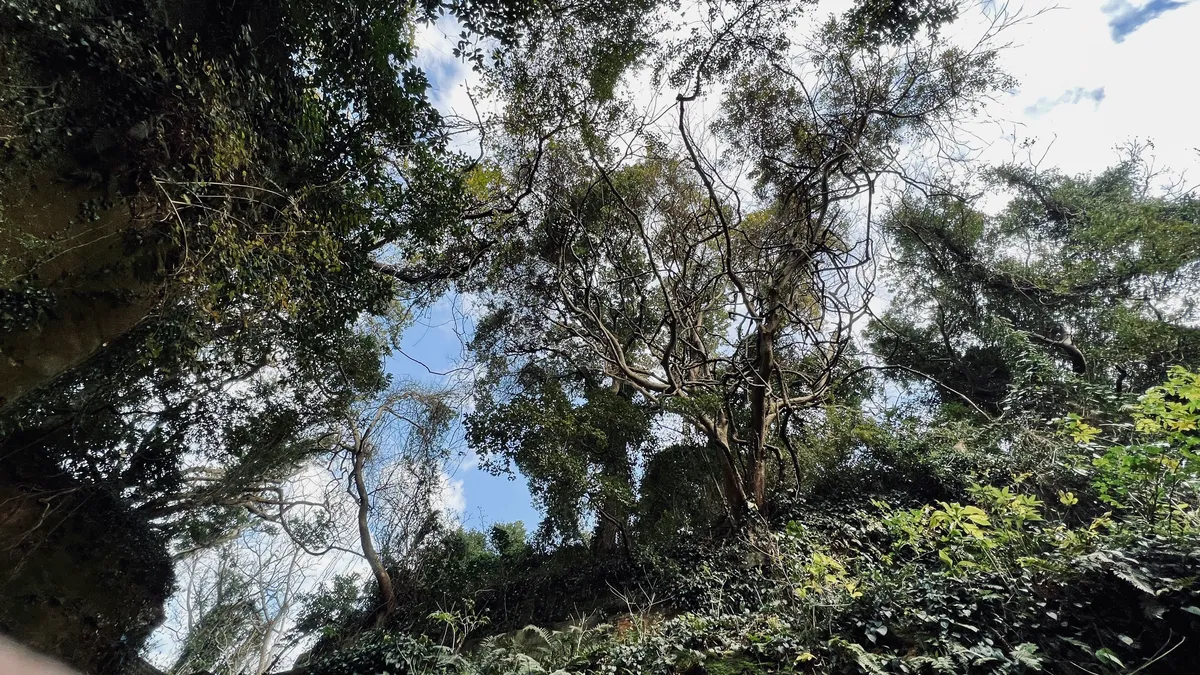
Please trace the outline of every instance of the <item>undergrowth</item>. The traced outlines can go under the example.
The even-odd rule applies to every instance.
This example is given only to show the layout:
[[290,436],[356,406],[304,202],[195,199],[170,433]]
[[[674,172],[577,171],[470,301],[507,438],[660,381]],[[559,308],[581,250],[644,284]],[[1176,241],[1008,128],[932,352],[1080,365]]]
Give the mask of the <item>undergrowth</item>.
[[434,612],[430,621],[454,626],[452,640],[375,631],[305,667],[313,673],[706,673],[726,675],[760,673],[1185,673],[1200,661],[1200,517],[1197,512],[1200,376],[1177,369],[1166,384],[1150,391],[1132,408],[1130,422],[1101,429],[1074,415],[1060,420],[1059,435],[1068,451],[1057,454],[1055,472],[1075,475],[1080,489],[1051,492],[1029,472],[1012,475],[1002,484],[968,484],[957,499],[914,505],[887,495],[809,501],[782,527],[761,527],[718,543],[690,541],[639,554],[636,590],[618,592],[626,611],[553,630],[532,626],[468,642],[466,632],[487,632],[487,619],[463,609]]

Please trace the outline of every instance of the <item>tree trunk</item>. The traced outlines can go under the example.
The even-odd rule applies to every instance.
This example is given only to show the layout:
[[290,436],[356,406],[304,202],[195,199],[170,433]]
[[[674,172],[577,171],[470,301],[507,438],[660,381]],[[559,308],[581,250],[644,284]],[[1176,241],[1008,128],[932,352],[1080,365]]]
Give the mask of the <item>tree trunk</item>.
[[592,545],[593,553],[599,557],[607,557],[616,553],[618,548],[619,540],[627,516],[624,505],[617,496],[607,495],[600,506]]
[[[628,520],[628,510],[619,496],[613,493],[613,489],[609,485],[598,506],[598,517],[593,542],[593,551],[596,556],[607,557],[616,553],[620,537],[624,536]],[[602,468],[603,476],[611,482],[618,483],[627,490],[631,488],[632,479],[628,461],[629,439],[614,430],[620,426],[614,426],[606,431],[607,446]],[[631,388],[623,385],[620,379],[614,376],[610,388],[611,392],[628,402],[632,400],[633,394]]]
[[769,429],[768,390],[775,366],[775,352],[774,333],[777,321],[774,316],[768,316],[758,333],[756,343],[756,379],[752,384],[750,397],[751,413],[751,443],[750,454],[745,477],[746,486],[745,491],[757,509],[761,512],[765,504],[765,486],[766,446]]
[[734,525],[738,525],[745,522],[748,511],[749,496],[746,490],[746,482],[743,475],[736,465],[736,459],[733,454],[736,450],[728,444],[724,438],[715,438],[710,436],[710,442],[714,449],[719,460],[722,478],[721,488],[728,515]]
[[379,602],[374,611],[374,623],[376,627],[381,626],[386,619],[397,610],[397,601],[393,582],[374,546],[369,527],[369,518],[370,500],[363,473],[365,460],[366,448],[360,445],[355,449],[353,475],[357,494],[358,508],[357,519],[360,542],[364,557],[367,561],[378,584]]

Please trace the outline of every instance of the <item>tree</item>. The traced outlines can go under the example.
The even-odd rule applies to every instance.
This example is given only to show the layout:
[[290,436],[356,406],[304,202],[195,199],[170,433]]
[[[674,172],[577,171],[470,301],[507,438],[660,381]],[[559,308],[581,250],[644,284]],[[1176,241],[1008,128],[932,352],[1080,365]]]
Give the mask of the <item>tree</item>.
[[[144,327],[137,349],[180,339],[196,345],[300,315],[332,329],[386,304],[394,282],[430,281],[439,275],[429,267],[387,263],[384,258],[403,259],[442,241],[465,208],[456,157],[447,153],[442,120],[426,97],[427,79],[412,63],[416,53],[411,35],[417,23],[451,11],[476,35],[511,41],[524,20],[542,10],[541,4],[495,0],[385,3],[353,0],[334,6],[310,2],[266,2],[227,11],[211,5],[152,7],[138,0],[62,5],[42,0],[6,4],[0,19],[6,46],[0,113],[4,126],[3,252],[0,405],[6,407]],[[164,368],[177,351],[154,352]]]
[[[150,360],[127,352],[119,358],[101,360],[81,372],[72,387],[48,391],[35,398],[21,416],[3,421],[4,436],[0,443],[12,463],[32,463],[46,476],[65,472],[83,485],[118,496],[136,516],[169,535],[177,552],[210,545],[243,525],[250,506],[275,509],[282,496],[282,483],[301,466],[328,449],[323,440],[355,399],[383,387],[377,341],[344,333],[341,343],[326,352],[332,363],[289,349],[286,340],[279,339],[275,360],[247,364],[242,351],[217,344],[194,359],[194,370],[172,377],[155,378],[159,371]],[[327,382],[321,380],[333,365],[347,376]]]
[[394,582],[388,567],[413,558],[425,535],[433,531],[431,520],[437,517],[432,500],[439,495],[447,450],[442,440],[454,415],[441,394],[411,387],[394,390],[345,418],[345,424],[333,450],[342,461],[341,471],[352,501],[359,549],[370,568],[376,583],[377,601],[369,621],[380,626],[399,606]]
[[172,637],[166,646],[176,655],[169,671],[174,675],[191,675],[198,672],[229,674],[248,672],[257,675],[268,672],[297,642],[285,639],[293,624],[292,614],[303,590],[322,575],[324,569],[298,545],[273,526],[260,523],[241,532],[237,538],[220,546],[188,555],[177,567],[181,591],[173,600],[167,630]]
[[[843,21],[831,20],[803,45],[789,45],[786,19],[796,14],[785,2],[721,4],[701,18],[702,29],[675,46],[659,68],[677,90],[669,128],[642,121],[656,117],[589,99],[539,117],[526,111],[508,127],[517,138],[504,147],[518,162],[505,168],[516,192],[530,196],[514,217],[497,219],[497,227],[511,227],[509,250],[497,256],[497,278],[512,272],[549,291],[532,310],[557,331],[558,341],[539,345],[542,354],[590,354],[593,366],[652,407],[679,415],[714,449],[720,462],[729,516],[741,523],[766,504],[768,456],[788,443],[787,421],[830,401],[852,372],[853,333],[871,295],[872,196],[877,182],[889,175],[906,176],[901,146],[934,137],[1006,79],[996,70],[990,32],[972,51],[954,47],[935,36],[914,37],[893,48],[863,43]],[[708,159],[688,114],[711,86],[725,85],[719,117],[709,128],[724,149],[720,159]]]
[[[209,542],[230,530],[248,502],[273,498],[279,480],[316,452],[327,423],[353,400],[384,387],[378,359],[385,345],[358,334],[361,318],[392,314],[396,296],[427,292],[458,265],[458,251],[440,245],[465,208],[457,156],[447,152],[443,122],[427,99],[425,76],[413,66],[415,25],[452,10],[470,30],[508,40],[533,8],[527,2],[437,2],[264,3],[219,12],[214,5],[149,7],[136,0],[65,4],[28,0],[0,8],[0,34],[5,42],[0,108],[4,152],[0,168],[0,438],[6,452],[45,453],[73,476],[119,495],[161,527]],[[420,249],[427,253],[413,268],[406,264]]]
[[[492,381],[485,381],[475,409],[467,417],[468,441],[489,469],[498,474],[518,467],[546,516],[538,534],[545,542],[580,540],[583,522],[591,515],[595,520],[592,548],[599,556],[617,553],[619,541],[628,547],[628,526],[633,494],[633,465],[651,444],[649,412],[633,402],[633,390],[615,385],[603,387],[600,373],[572,373],[552,370],[559,363],[544,358],[536,363],[524,363],[518,372],[492,371]],[[474,344],[478,350],[484,336],[478,333]],[[502,354],[513,355],[507,348]]]
[[[447,450],[442,441],[453,415],[442,393],[401,386],[358,403],[321,439],[325,457],[313,458],[266,496],[238,505],[254,517],[218,547],[196,548],[179,557],[184,597],[175,599],[170,627],[182,645],[173,672],[266,672],[319,628],[334,626],[351,634],[382,625],[401,606],[394,575],[411,572],[426,545],[425,539],[442,531],[438,500],[443,490]],[[360,597],[355,576],[334,576],[332,589],[325,590],[322,582],[337,571],[352,569],[358,559],[364,562],[373,582]]]
[[974,201],[945,196],[909,194],[897,203],[883,224],[897,251],[892,274],[904,278],[889,310],[870,325],[875,348],[901,380],[930,380],[945,403],[965,402],[991,415],[1028,410],[1055,417],[1065,408],[1085,415],[1113,410],[1130,395],[1163,380],[1172,365],[1194,367],[1200,357],[1200,336],[1194,324],[1200,207],[1191,191],[1177,184],[1159,190],[1155,183],[1170,176],[1154,170],[1144,147],[1130,147],[1123,162],[1098,174],[1070,177],[1055,171],[1015,165],[997,167],[988,174],[990,190],[1013,196],[999,213],[984,213]]
[[[461,181],[471,162],[447,149],[447,126],[428,100],[426,77],[415,66],[414,28],[449,12],[465,26],[458,53],[483,61],[473,40],[486,40],[489,49],[510,44],[540,16],[562,16],[560,3],[499,0],[340,3],[270,2],[235,7],[117,0],[83,3],[18,0],[0,8],[0,297],[0,453],[54,477],[62,473],[117,502],[158,531],[166,531],[177,555],[229,539],[257,517],[296,509],[282,486],[287,476],[327,449],[326,436],[353,403],[387,388],[378,362],[386,344],[359,333],[363,323],[432,296],[478,255],[478,242],[467,236],[470,198]],[[595,22],[598,2],[567,5],[588,8]],[[162,551],[165,538],[144,543]]]
[[[188,623],[179,654],[168,671],[174,675],[189,675],[198,671],[235,673],[245,653],[240,653],[253,624],[255,607],[245,588],[246,580],[238,577],[228,565],[228,561],[223,555],[208,588],[196,588],[197,579],[189,577],[188,600]],[[211,581],[206,579],[199,583]]]
[[[0,241],[0,431],[5,449],[53,455],[71,474],[122,494],[157,524],[212,540],[228,530],[248,501],[271,499],[280,478],[321,448],[316,441],[349,402],[385,388],[378,357],[388,344],[359,334],[364,318],[395,319],[392,338],[412,304],[426,301],[478,256],[482,243],[468,236],[470,196],[460,182],[472,163],[446,149],[446,125],[427,100],[425,76],[413,67],[415,25],[449,11],[466,27],[459,51],[470,56],[472,39],[489,35],[508,46],[546,17],[604,21],[594,3],[573,4],[565,14],[552,4],[490,0],[380,4],[367,0],[331,8],[310,3],[261,4],[231,12],[190,12],[182,23],[171,9],[151,12],[133,0],[64,7],[32,0],[4,7],[0,24],[10,44],[2,64],[7,83],[0,101],[5,126]],[[203,466],[184,466],[184,448],[202,448]],[[94,137],[96,148],[70,139]]]

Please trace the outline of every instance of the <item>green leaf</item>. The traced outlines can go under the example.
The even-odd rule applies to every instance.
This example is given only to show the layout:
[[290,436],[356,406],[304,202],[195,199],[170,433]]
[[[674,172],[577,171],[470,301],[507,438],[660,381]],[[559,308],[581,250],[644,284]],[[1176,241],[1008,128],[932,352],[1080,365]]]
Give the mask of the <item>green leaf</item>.
[[1021,643],[1014,648],[1012,655],[1015,661],[1029,668],[1036,670],[1041,670],[1042,666],[1042,660],[1036,654],[1038,648],[1036,644],[1030,643]]
[[1095,656],[1099,661],[1115,665],[1121,668],[1125,668],[1125,664],[1108,648],[1101,648],[1095,652]]

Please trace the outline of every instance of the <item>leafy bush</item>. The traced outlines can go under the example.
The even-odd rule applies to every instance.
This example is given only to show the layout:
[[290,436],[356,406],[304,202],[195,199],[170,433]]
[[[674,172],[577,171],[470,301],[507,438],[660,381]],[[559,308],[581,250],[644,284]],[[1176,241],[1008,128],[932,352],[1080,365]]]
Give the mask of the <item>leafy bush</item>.
[[[1067,673],[1186,672],[1200,655],[1200,532],[1196,512],[1195,425],[1200,416],[1200,376],[1177,369],[1163,386],[1152,389],[1128,410],[1131,421],[1095,426],[1076,416],[1065,419],[1063,433],[1044,439],[1054,459],[1041,478],[1032,473],[1014,473],[1004,482],[968,482],[971,475],[994,478],[999,461],[985,461],[982,472],[964,472],[961,489],[944,482],[938,498],[922,504],[896,475],[912,475],[928,456],[941,452],[940,444],[875,434],[874,447],[903,448],[910,462],[878,462],[870,471],[894,478],[843,497],[814,494],[784,506],[795,518],[770,529],[751,529],[718,542],[686,534],[670,544],[639,551],[639,569],[623,577],[624,587],[647,589],[604,626],[550,631],[535,626],[489,638],[462,652],[455,666],[471,673],[897,673]],[[501,545],[449,565],[499,565]],[[523,575],[553,569],[548,559],[525,551]],[[545,593],[527,578],[516,586],[532,594]],[[1052,489],[1060,476],[1075,476],[1061,489]],[[1012,468],[1029,459],[1013,458]]]

